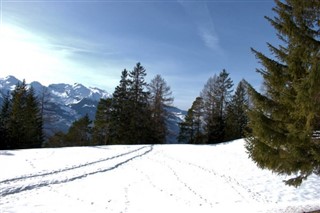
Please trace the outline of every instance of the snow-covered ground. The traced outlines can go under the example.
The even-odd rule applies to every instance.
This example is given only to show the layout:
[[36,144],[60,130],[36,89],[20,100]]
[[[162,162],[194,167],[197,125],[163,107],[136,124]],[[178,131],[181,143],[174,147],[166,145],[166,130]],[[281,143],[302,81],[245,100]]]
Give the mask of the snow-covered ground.
[[212,146],[177,145],[113,146],[85,147],[0,151],[0,212],[118,212],[146,212],[150,213],[159,212],[262,212],[302,212],[320,209],[320,177],[312,176],[298,188],[287,186],[281,181],[289,177],[278,176],[268,171],[260,170],[247,156],[244,146],[244,140],[238,140],[233,142]]

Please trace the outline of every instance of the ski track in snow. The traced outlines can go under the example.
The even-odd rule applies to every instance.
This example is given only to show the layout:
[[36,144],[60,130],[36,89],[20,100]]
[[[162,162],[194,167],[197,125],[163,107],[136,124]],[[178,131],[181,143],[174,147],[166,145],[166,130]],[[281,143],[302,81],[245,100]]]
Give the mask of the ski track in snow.
[[[33,174],[0,181],[1,186],[0,195],[2,197],[9,195],[50,185],[66,183],[72,181],[84,178],[88,176],[109,171],[115,169],[124,164],[125,164],[134,159],[142,156],[152,151],[153,147],[151,146],[143,146],[143,147],[127,152],[118,155],[95,161],[84,164],[77,165],[70,168],[66,168],[46,173]],[[147,150],[140,154],[139,155],[139,151],[147,149]],[[102,164],[107,163],[107,166]]]
[[[231,150],[225,157],[230,160],[229,165],[220,167],[217,163],[210,163],[211,161],[224,159],[224,154],[213,158],[209,146],[207,153],[204,146],[183,146],[176,145],[160,146],[148,145],[119,147],[115,146],[87,147],[82,150],[67,149],[43,151],[39,150],[40,156],[33,156],[33,151],[24,155],[20,160],[30,167],[20,172],[13,171],[6,175],[0,175],[0,212],[115,212],[119,213],[164,212],[235,212],[233,210],[251,212],[302,212],[320,209],[320,194],[313,189],[318,186],[313,184],[307,191],[297,191],[297,194],[289,194],[296,191],[278,183],[270,187],[261,185],[260,180],[254,179],[264,177],[267,185],[276,179],[250,173],[248,177],[236,171],[241,163],[249,163],[248,159],[244,159],[244,153],[237,154],[242,147],[239,140],[234,143],[216,146],[222,153]],[[66,164],[60,162],[41,170],[39,161],[54,158],[49,162],[54,162],[64,150],[70,154],[79,152],[78,155],[88,152],[96,154],[87,159],[69,159]],[[1,158],[10,163],[9,159],[15,160],[15,156],[25,152],[23,151],[1,151],[0,156],[0,170],[5,172],[5,165],[1,165]],[[196,157],[188,156],[195,151]],[[239,159],[238,165],[231,165]],[[16,164],[12,164],[17,169],[21,168]],[[320,182],[315,179],[312,183]],[[254,171],[260,171],[257,167]],[[280,186],[284,189],[275,188]],[[239,174],[239,177],[232,174]],[[215,150],[215,154],[220,152]]]

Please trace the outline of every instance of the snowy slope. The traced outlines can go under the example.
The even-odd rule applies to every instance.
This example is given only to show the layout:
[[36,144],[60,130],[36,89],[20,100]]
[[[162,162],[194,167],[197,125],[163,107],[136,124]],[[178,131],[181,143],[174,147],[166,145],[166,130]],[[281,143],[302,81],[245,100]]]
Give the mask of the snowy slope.
[[302,212],[320,209],[320,178],[312,175],[300,188],[286,187],[282,181],[285,177],[277,176],[268,171],[263,171],[257,168],[254,163],[249,160],[245,152],[243,139],[232,142],[214,146],[176,145],[79,147],[70,148],[0,151],[0,206],[1,212],[135,212],[231,212],[274,212]]

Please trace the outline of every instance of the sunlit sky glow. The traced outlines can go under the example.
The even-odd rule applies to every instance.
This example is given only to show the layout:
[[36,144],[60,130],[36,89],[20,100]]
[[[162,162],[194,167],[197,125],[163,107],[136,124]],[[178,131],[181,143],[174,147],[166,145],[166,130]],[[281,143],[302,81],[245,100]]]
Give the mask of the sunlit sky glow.
[[147,81],[160,73],[170,86],[175,97],[174,105],[184,109],[188,109],[209,77],[219,73],[222,69],[226,69],[236,85],[243,77],[258,89],[262,79],[254,70],[259,66],[258,62],[250,51],[250,46],[268,54],[266,42],[275,43],[276,39],[275,32],[268,22],[263,18],[265,15],[273,17],[272,8],[274,4],[272,0],[241,0],[197,1],[169,0],[162,1],[152,0],[142,0],[110,1],[106,0],[84,1],[79,0],[75,1],[52,0],[42,1],[17,1],[1,0],[0,47],[0,78],[13,75],[28,82],[38,81],[45,85],[52,83],[81,83],[87,86],[96,86],[112,93],[120,79],[121,71],[125,68],[131,70],[138,61],[147,69]]

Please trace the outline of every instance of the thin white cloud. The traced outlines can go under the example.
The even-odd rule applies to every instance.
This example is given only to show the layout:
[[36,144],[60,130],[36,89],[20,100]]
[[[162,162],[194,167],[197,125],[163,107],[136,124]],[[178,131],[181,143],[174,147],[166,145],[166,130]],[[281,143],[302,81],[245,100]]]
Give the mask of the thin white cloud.
[[219,51],[220,53],[221,49],[219,43],[219,37],[215,29],[213,20],[212,19],[211,15],[206,2],[202,1],[197,2],[195,1],[188,1],[178,0],[178,3],[180,3],[188,15],[191,17],[195,24],[197,29],[198,34],[206,46],[211,49],[215,51]]
[[201,27],[203,28],[199,28],[199,34],[204,42],[206,46],[213,50],[218,50],[220,49],[219,44],[219,39],[218,35],[209,28],[207,28]]

